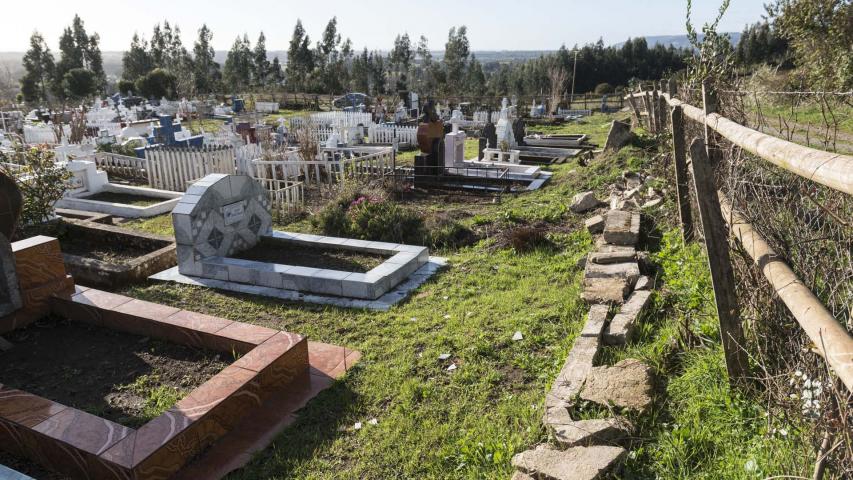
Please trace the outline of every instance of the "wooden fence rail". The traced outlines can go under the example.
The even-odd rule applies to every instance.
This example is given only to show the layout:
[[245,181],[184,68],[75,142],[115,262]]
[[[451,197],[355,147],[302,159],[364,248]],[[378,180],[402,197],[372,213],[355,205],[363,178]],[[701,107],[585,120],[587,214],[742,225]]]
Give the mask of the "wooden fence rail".
[[[704,87],[702,109],[673,97],[673,83],[669,82],[669,92],[638,92],[626,96],[638,121],[654,132],[662,132],[664,116],[657,105],[672,107],[669,125],[672,134],[681,221],[685,240],[691,239],[694,227],[689,212],[689,200],[684,190],[688,169],[692,174],[702,217],[704,236],[712,269],[717,310],[720,314],[721,329],[729,374],[735,374],[743,365],[743,358],[734,350],[742,347],[728,345],[727,336],[731,329],[740,329],[737,313],[732,307],[731,294],[734,290],[733,277],[714,270],[731,271],[727,252],[721,256],[721,250],[729,248],[716,235],[723,227],[713,220],[723,218],[731,231],[765,276],[777,294],[831,368],[848,389],[853,392],[853,337],[803,283],[785,262],[781,260],[762,237],[732,207],[728,199],[714,188],[712,172],[707,168],[707,152],[703,147],[714,143],[716,135],[764,160],[790,172],[848,195],[853,195],[853,157],[803,146],[748,128],[716,113],[713,92]],[[686,163],[684,142],[674,137],[683,136],[685,119],[705,126],[705,140],[696,139],[690,149],[691,164]],[[655,96],[663,100],[656,105]],[[737,332],[731,339],[736,340]]]

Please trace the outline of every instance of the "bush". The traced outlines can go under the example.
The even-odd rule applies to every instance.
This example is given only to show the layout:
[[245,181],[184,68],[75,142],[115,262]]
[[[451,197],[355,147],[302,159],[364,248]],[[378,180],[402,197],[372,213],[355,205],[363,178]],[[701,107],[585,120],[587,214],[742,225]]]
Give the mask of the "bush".
[[426,223],[427,225],[430,239],[429,246],[432,248],[458,248],[472,244],[478,240],[477,235],[470,229],[444,215],[437,215],[428,219]]
[[129,95],[135,88],[135,84],[133,81],[122,79],[117,82],[117,91],[123,95]]
[[326,235],[356,238],[367,240],[422,245],[428,237],[422,217],[416,213],[395,203],[387,198],[382,191],[374,191],[346,190],[326,206],[312,218],[312,224]]
[[594,89],[594,93],[597,95],[612,94],[614,91],[614,87],[610,84],[605,82],[603,83],[599,83]]
[[545,229],[536,227],[526,226],[520,226],[512,230],[509,236],[510,244],[517,253],[521,253],[531,251],[538,247],[548,245]]
[[174,99],[176,96],[176,88],[177,80],[174,74],[162,68],[157,68],[137,80],[135,84],[138,92],[142,97],[159,99],[161,98]]
[[[23,225],[27,225],[41,223],[53,216],[53,206],[64,194],[67,186],[66,182],[71,178],[70,172],[64,168],[55,165],[53,151],[46,147],[28,149],[14,153],[15,159],[7,164],[8,159],[0,153],[0,160],[4,161],[3,171],[16,182],[23,196],[23,202],[20,220]],[[20,165],[20,169],[13,169],[7,166],[12,163]]]

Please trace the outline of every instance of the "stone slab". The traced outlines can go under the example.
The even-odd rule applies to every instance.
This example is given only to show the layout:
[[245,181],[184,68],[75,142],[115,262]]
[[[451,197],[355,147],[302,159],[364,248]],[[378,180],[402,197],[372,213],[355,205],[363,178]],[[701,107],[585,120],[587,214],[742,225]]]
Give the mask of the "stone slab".
[[617,407],[640,411],[645,411],[652,402],[653,382],[653,376],[651,367],[637,359],[626,359],[613,366],[595,367],[590,371],[583,389],[580,395],[582,399],[606,406],[611,405]]
[[619,312],[615,315],[606,329],[604,335],[604,342],[608,345],[623,345],[630,341],[634,334],[641,314],[648,304],[651,297],[651,291],[647,290],[635,290],[621,307]]
[[602,215],[596,215],[585,220],[585,226],[590,234],[598,234],[603,232],[605,224],[605,217]]
[[427,281],[433,275],[447,264],[447,259],[440,257],[430,257],[428,262],[391,290],[375,300],[370,300],[315,294],[307,294],[294,290],[273,288],[255,285],[250,285],[215,279],[185,276],[180,273],[177,266],[148,277],[152,280],[169,281],[184,284],[200,286],[235,292],[264,296],[287,301],[302,302],[342,307],[386,311],[396,304],[407,298],[412,291]]
[[636,212],[631,212],[620,210],[611,210],[607,216],[603,236],[605,241],[610,244],[626,246],[635,246],[639,238],[640,224],[640,214]]
[[632,428],[628,421],[618,416],[604,419],[581,420],[554,426],[553,431],[555,442],[563,448],[568,448],[578,446],[605,445],[616,445],[625,440],[631,432]]
[[600,479],[620,466],[627,452],[624,448],[608,446],[582,447],[574,447],[564,451],[559,450],[547,445],[538,445],[535,449],[526,451],[515,455],[512,460],[512,464],[521,471],[540,480],[593,480]]
[[628,282],[628,278],[616,277],[609,278],[596,278],[584,279],[583,283],[584,289],[582,293],[582,298],[589,303],[614,303],[621,304],[624,300],[625,296],[630,292],[631,286]]

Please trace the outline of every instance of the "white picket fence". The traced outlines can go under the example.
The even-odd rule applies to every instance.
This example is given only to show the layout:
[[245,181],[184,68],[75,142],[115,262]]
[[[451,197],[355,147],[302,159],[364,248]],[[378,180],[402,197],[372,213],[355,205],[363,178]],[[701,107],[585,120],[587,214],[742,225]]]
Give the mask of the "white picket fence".
[[139,158],[112,153],[98,152],[95,156],[95,161],[97,168],[106,172],[110,175],[114,175],[119,177],[143,180],[150,186],[148,160]]
[[148,178],[151,187],[164,190],[184,192],[192,182],[212,173],[232,174],[236,172],[234,148],[226,147],[207,146],[202,148],[185,148],[159,147],[147,149],[145,153],[149,170]]
[[383,177],[390,174],[393,167],[393,150],[389,147],[357,147],[355,148],[322,148],[318,158],[306,161],[301,158],[297,152],[288,152],[279,160],[267,160],[257,159],[252,162],[255,167],[255,178],[262,181],[293,183],[301,182],[306,187],[316,186],[322,188],[337,188],[352,180],[361,181]]
[[258,180],[268,192],[272,210],[281,211],[296,211],[304,205],[304,192],[303,183],[298,181],[282,180],[264,178]]
[[[484,124],[489,123],[490,116],[488,111],[476,111],[473,115],[473,122],[476,124]],[[500,117],[500,111],[491,111],[491,123],[497,123]]]
[[393,144],[395,139],[400,143],[406,143],[414,146],[417,142],[417,127],[412,126],[383,125],[371,125],[368,129],[368,134],[369,142],[375,144]]

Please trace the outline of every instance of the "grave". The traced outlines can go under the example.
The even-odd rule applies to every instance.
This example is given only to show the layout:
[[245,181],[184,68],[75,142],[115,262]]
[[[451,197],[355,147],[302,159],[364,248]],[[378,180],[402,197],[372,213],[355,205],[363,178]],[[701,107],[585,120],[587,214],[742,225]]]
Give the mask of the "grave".
[[[366,308],[385,309],[404,298],[408,293],[436,271],[444,259],[431,259],[426,247],[275,231],[271,229],[270,203],[267,193],[259,182],[247,176],[218,174],[211,174],[193,185],[172,212],[177,246],[178,266],[152,276],[156,280],[168,280],[279,298]],[[251,260],[261,254],[268,258],[286,258],[287,251],[298,247],[322,251],[384,257],[378,265],[365,271],[341,270],[326,267],[322,258],[314,265],[298,265]],[[274,257],[270,257],[270,250],[278,251]]]
[[[344,348],[309,341],[303,336],[156,304],[79,286],[67,275],[57,240],[39,235],[10,245],[15,258],[0,257],[4,271],[11,271],[22,294],[22,306],[0,318],[0,334],[6,333],[23,347],[11,354],[47,371],[52,363],[75,367],[70,358],[86,358],[94,343],[121,337],[128,347],[152,340],[183,348],[216,352],[220,359],[236,359],[216,366],[200,379],[197,386],[159,415],[135,429],[8,384],[7,377],[19,386],[25,384],[75,403],[74,396],[62,396],[59,385],[39,385],[39,370],[23,376],[5,369],[0,376],[0,450],[73,478],[164,480],[177,472],[185,478],[219,478],[242,466],[292,422],[297,411],[356,362],[360,355]],[[53,343],[79,355],[71,356],[50,348],[40,348],[38,358],[26,358],[32,351],[26,343],[32,334],[49,335],[43,327],[32,333],[20,330],[48,315],[62,327],[61,332],[72,331],[78,336],[93,332],[94,336],[67,342],[52,338]],[[0,198],[16,198],[15,192],[7,183],[0,186]],[[16,218],[20,209],[12,208],[12,216],[0,214],[1,226],[8,227],[8,218]],[[79,374],[62,381],[74,385]],[[102,358],[108,365],[114,358]]]
[[178,202],[182,194],[177,192],[110,183],[106,172],[98,170],[94,162],[86,160],[73,160],[66,163],[66,168],[73,174],[66,195],[55,204],[56,208],[102,213],[125,218],[146,218],[169,212]]
[[110,288],[115,288],[142,281],[151,275],[176,264],[175,241],[169,237],[140,232],[104,224],[67,218],[54,220],[39,225],[24,227],[25,236],[44,235],[58,239],[67,270],[76,280],[90,286]]

